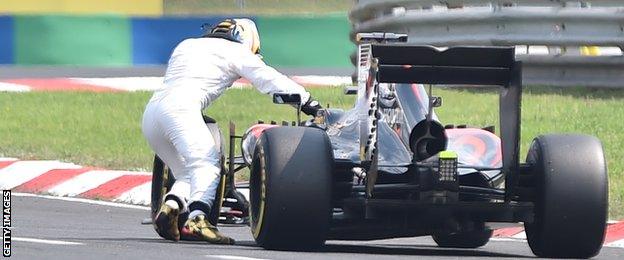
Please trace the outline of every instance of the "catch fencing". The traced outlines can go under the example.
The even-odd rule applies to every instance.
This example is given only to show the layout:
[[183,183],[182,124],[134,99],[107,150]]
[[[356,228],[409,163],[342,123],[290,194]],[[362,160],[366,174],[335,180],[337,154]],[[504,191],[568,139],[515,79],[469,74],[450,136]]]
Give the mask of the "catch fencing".
[[424,0],[359,0],[352,9],[349,16],[353,26],[352,36],[359,32],[392,32],[409,34],[408,42],[414,44],[434,45],[442,47],[468,45],[495,46],[516,46],[516,54],[518,59],[523,61],[524,74],[523,79],[525,85],[577,86],[596,87],[624,87],[624,57],[622,53],[624,46],[624,1],[616,0],[568,1],[548,0],[448,0],[444,1]]

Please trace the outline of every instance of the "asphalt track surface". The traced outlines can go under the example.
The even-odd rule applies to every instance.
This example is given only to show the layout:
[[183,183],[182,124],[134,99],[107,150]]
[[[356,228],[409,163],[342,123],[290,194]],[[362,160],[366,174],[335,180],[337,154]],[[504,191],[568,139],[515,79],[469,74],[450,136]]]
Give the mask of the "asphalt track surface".
[[[147,208],[128,208],[29,196],[14,194],[12,198],[13,239],[12,258],[17,259],[248,259],[405,259],[515,259],[534,257],[526,243],[511,241],[492,241],[483,248],[472,250],[438,248],[430,238],[407,238],[361,242],[357,241],[329,241],[325,247],[316,252],[294,252],[265,250],[256,246],[247,226],[221,226],[220,230],[236,239],[238,244],[232,246],[222,245],[214,245],[198,242],[170,242],[159,238],[150,225],[140,225],[140,221],[148,216]],[[596,259],[622,259],[624,252],[623,248],[604,248]]]

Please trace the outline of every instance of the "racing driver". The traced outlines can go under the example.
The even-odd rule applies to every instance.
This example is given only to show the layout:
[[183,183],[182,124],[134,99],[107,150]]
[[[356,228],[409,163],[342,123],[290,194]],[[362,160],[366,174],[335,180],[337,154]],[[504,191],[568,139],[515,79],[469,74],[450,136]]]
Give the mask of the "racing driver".
[[[149,145],[172,171],[176,180],[158,212],[154,224],[157,233],[165,239],[176,241],[180,238],[222,244],[233,244],[234,240],[218,232],[217,228],[209,223],[207,215],[215,204],[216,191],[220,180],[220,158],[213,138],[203,120],[202,111],[212,103],[240,77],[247,78],[261,93],[296,93],[301,96],[303,113],[314,115],[321,108],[304,88],[264,63],[259,55],[260,43],[257,28],[254,22],[248,19],[226,19],[207,31],[202,37],[186,39],[177,45],[170,58],[164,79],[164,87],[154,93],[146,106],[142,123],[142,131]],[[178,221],[179,214],[188,212],[188,219],[179,230]]]

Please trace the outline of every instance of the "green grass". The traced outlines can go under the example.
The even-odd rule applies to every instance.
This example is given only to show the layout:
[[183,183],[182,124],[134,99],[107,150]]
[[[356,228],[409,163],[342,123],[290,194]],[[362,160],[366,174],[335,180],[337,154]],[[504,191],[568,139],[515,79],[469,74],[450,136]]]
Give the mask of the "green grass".
[[350,9],[353,4],[354,0],[164,0],[164,11],[165,15],[196,15],[213,14],[224,15],[236,14],[257,15],[312,14],[341,13],[345,13]]
[[[151,94],[146,92],[126,93],[81,93],[32,92],[28,93],[0,93],[0,156],[28,159],[58,159],[79,164],[110,169],[135,170],[151,170],[152,154],[141,134],[140,125],[143,108]],[[538,134],[564,132],[584,133],[597,136],[603,143],[606,153],[610,178],[610,216],[617,219],[624,217],[624,134],[624,91],[539,88],[528,88],[523,97],[521,155],[522,162],[531,141]],[[218,120],[225,134],[230,120],[237,124],[237,132],[242,133],[246,128],[257,120],[293,121],[295,117],[293,109],[288,106],[273,105],[270,98],[250,89],[231,89],[206,112]],[[497,125],[497,108],[498,96],[496,91],[462,89],[458,90],[434,88],[434,94],[444,97],[444,105],[436,111],[443,123],[468,124],[478,126]],[[354,96],[343,96],[341,88],[310,89],[314,96],[333,107],[351,107]],[[579,189],[583,189],[583,184],[579,184]]]
[[85,165],[116,169],[148,169],[147,156],[149,152],[145,142],[141,137],[140,120],[143,108],[151,93],[131,93],[113,94],[91,93],[29,92],[31,93],[1,93],[0,98],[1,123],[0,128],[0,155],[29,159],[59,159]]
[[[28,92],[26,93],[4,93],[0,94],[0,147],[0,156],[17,157],[23,159],[59,159],[84,165],[114,169],[151,170],[151,152],[141,133],[141,118],[144,107],[152,94],[147,92],[125,93],[94,93]],[[220,122],[223,132],[227,134],[227,122],[231,121],[237,123],[237,132],[242,134],[246,128],[258,120],[292,121],[296,119],[294,109],[289,106],[272,104],[270,96],[265,96],[252,89],[231,89],[225,95],[212,105],[206,113]],[[334,88],[330,90],[312,90],[320,99],[335,106],[348,107],[353,103],[352,97],[341,95],[342,89]]]

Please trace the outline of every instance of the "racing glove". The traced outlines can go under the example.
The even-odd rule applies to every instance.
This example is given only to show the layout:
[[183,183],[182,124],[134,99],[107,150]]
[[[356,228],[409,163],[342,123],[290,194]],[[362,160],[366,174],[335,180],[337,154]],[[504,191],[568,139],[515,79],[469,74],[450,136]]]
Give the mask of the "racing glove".
[[301,111],[307,115],[312,116],[316,116],[318,111],[322,109],[322,107],[319,102],[310,97],[306,103],[301,107]]

